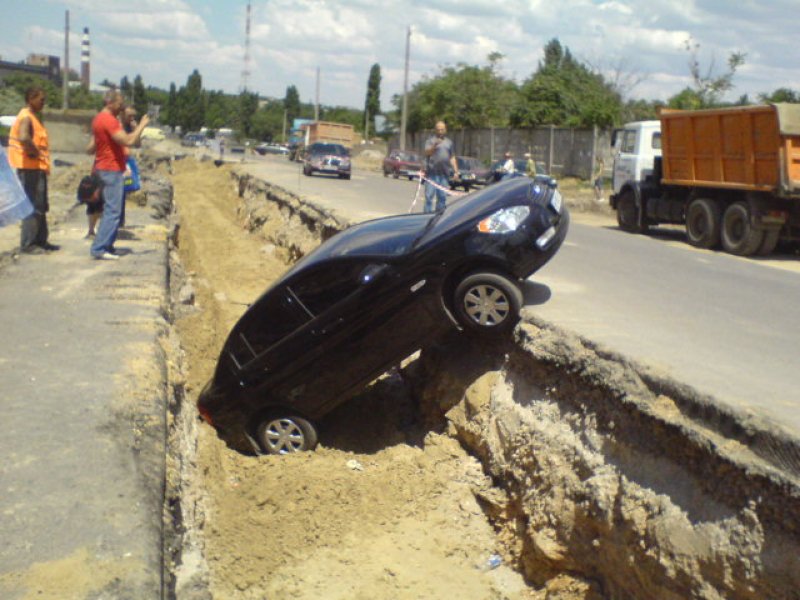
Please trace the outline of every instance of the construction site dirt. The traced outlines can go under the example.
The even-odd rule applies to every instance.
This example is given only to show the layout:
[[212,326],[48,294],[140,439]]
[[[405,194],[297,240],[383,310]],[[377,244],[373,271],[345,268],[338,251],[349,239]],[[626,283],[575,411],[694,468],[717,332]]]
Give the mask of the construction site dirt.
[[[695,398],[681,386],[528,313],[511,338],[491,346],[473,344],[457,333],[425,348],[328,416],[320,426],[320,445],[315,451],[286,456],[246,456],[229,449],[198,416],[193,403],[211,374],[228,331],[248,305],[295,260],[346,223],[275,186],[239,173],[231,166],[187,159],[173,162],[174,214],[170,283],[172,332],[167,343],[172,410],[168,464],[167,545],[172,592],[178,598],[509,598],[800,598],[800,490],[797,475],[770,458],[747,431]],[[792,444],[773,453],[794,452]]]

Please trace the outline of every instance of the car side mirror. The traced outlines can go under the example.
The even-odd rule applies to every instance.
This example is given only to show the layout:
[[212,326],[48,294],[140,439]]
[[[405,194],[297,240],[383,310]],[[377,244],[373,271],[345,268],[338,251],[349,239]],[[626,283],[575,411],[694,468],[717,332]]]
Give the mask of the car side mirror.
[[390,268],[388,264],[383,263],[381,264],[373,264],[369,265],[363,269],[359,276],[359,283],[362,285],[368,285],[384,277],[389,272]]

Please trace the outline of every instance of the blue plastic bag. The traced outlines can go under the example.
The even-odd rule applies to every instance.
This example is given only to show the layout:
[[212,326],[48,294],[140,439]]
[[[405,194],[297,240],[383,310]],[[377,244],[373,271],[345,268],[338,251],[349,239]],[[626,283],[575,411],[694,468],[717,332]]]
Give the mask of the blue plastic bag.
[[14,169],[10,165],[5,150],[0,145],[0,227],[5,226],[30,216],[34,211],[33,205],[27,197]]
[[128,193],[138,191],[141,187],[138,166],[135,159],[130,156],[127,159],[127,164],[126,175],[124,179],[124,191]]

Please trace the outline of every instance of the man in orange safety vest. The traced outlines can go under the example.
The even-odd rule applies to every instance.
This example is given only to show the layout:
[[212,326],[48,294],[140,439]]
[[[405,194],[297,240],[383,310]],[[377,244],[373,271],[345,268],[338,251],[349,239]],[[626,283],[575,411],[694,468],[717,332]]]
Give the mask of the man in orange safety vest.
[[25,93],[26,106],[21,109],[10,131],[8,155],[10,165],[16,169],[22,186],[34,208],[34,212],[30,217],[23,219],[21,225],[20,250],[25,253],[40,254],[60,249],[56,245],[49,243],[46,214],[49,210],[47,180],[50,170],[50,157],[48,133],[38,117],[44,106],[46,98],[44,90],[38,86],[32,86]]

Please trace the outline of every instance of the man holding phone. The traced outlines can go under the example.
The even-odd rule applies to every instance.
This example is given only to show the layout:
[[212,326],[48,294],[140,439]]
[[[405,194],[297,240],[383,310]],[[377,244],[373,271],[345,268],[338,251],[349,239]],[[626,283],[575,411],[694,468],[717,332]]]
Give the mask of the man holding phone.
[[435,135],[428,139],[425,146],[426,165],[425,172],[426,183],[425,192],[425,204],[424,213],[434,212],[434,198],[436,198],[435,210],[438,212],[444,210],[446,203],[446,191],[449,186],[449,170],[453,171],[455,178],[460,177],[452,140],[446,137],[447,128],[443,121],[438,121],[435,126]]

